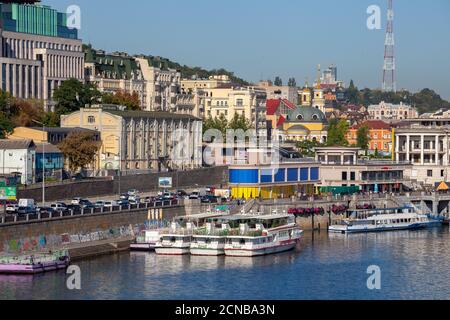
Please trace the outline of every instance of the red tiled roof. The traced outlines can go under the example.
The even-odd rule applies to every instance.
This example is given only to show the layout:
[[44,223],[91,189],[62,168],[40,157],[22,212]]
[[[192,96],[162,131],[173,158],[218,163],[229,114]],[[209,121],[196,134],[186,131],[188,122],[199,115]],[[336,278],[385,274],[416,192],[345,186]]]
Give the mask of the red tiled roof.
[[277,124],[277,128],[280,127],[285,123],[286,119],[282,116],[280,116],[280,118],[278,120]]
[[361,124],[353,126],[352,129],[358,129],[364,125],[366,125],[370,128],[368,129],[376,130],[380,130],[382,129],[389,130],[393,127],[391,125],[383,121],[379,120],[370,120]]
[[267,115],[274,115],[277,110],[280,104],[281,100],[282,99],[267,99],[266,103],[266,107],[267,111],[266,110]]
[[266,107],[267,111],[266,110],[267,115],[274,115],[278,109],[281,103],[285,104],[288,108],[293,110],[294,109],[296,108],[295,104],[286,99],[267,99],[266,103]]
[[295,104],[294,104],[288,100],[287,99],[283,99],[282,101],[287,107],[291,109],[295,109],[296,108]]

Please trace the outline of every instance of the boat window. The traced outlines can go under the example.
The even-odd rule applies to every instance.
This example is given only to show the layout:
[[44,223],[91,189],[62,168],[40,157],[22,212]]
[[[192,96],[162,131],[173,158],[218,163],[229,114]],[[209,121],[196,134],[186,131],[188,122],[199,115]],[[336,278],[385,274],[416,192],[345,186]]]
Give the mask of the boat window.
[[240,242],[238,242],[242,245],[244,245],[246,243],[245,239],[240,239]]

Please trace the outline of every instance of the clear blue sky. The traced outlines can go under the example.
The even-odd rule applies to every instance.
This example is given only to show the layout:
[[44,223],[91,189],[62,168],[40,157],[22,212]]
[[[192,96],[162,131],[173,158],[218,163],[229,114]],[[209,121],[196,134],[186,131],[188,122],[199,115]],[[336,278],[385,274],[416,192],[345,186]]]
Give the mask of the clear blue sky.
[[[334,62],[338,67],[339,77],[348,83],[352,78],[359,87],[379,88],[381,85],[387,0],[225,0],[71,0],[43,0],[44,3],[63,11],[69,4],[78,4],[82,10],[82,28],[80,35],[84,42],[109,51],[121,50],[132,54],[141,53],[163,56],[183,64],[211,69],[223,67],[250,81],[254,81],[281,76],[285,82],[293,75],[301,85],[307,76],[311,80],[316,74],[317,63],[326,66]],[[434,89],[446,99],[450,99],[450,0],[394,0],[398,87],[414,91],[426,87]],[[379,5],[382,10],[382,29],[371,31],[366,28],[367,8],[371,4]]]

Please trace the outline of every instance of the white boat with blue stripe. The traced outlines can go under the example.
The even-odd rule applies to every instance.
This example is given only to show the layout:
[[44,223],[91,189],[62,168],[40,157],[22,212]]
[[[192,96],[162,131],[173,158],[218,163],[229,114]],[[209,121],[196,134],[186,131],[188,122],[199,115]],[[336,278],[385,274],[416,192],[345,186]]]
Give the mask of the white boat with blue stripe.
[[[407,230],[422,229],[437,223],[428,216],[424,214],[417,213],[414,207],[403,207],[405,208],[386,209],[380,210],[382,211],[373,210],[372,214],[368,211],[364,217],[359,216],[343,219],[329,227],[329,231],[332,232],[345,234],[352,233],[379,232],[386,231]],[[389,210],[401,211],[394,213],[385,213]]]

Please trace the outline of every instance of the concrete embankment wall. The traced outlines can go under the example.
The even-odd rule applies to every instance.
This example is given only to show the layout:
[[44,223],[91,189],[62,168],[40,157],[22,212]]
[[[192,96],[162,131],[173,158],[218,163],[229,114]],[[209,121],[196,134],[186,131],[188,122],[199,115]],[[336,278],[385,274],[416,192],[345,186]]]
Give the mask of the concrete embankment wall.
[[[64,199],[69,199],[75,197],[96,197],[117,194],[132,189],[137,189],[141,191],[151,191],[158,190],[158,185],[159,177],[172,177],[173,185],[174,189],[199,186],[215,186],[226,185],[228,180],[228,168],[223,166],[219,167],[205,168],[187,171],[158,173],[117,177],[101,180],[86,181],[70,183],[62,183],[48,184],[46,188],[46,201],[54,201]],[[42,187],[39,185],[18,190],[18,198],[27,198],[34,199],[38,201],[42,201]]]
[[[144,224],[148,217],[148,211],[143,209],[133,211],[112,213],[108,213],[85,216],[67,217],[54,219],[45,221],[27,222],[23,222],[16,224],[4,225],[0,225],[0,252],[6,251],[10,252],[19,253],[30,251],[45,250],[55,247],[64,242],[64,238],[79,238],[80,242],[92,240],[93,236],[102,238],[106,233],[109,237],[111,231],[117,237],[130,235],[129,228],[133,229],[135,226]],[[163,220],[170,220],[176,216],[182,216],[186,214],[185,206],[178,206],[162,209],[163,215]]]

